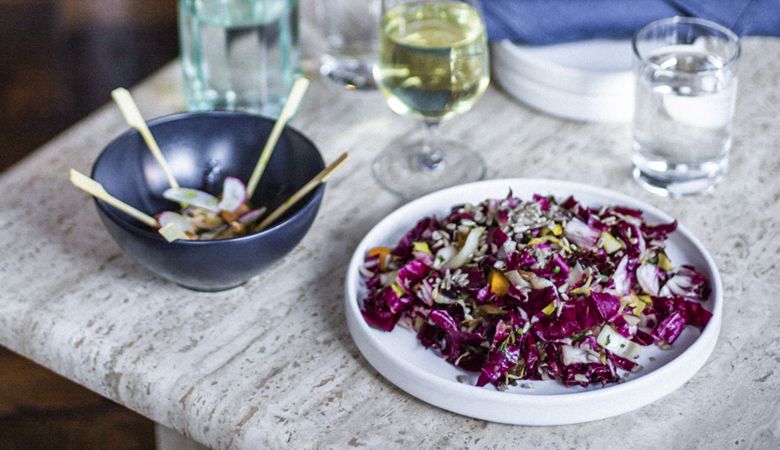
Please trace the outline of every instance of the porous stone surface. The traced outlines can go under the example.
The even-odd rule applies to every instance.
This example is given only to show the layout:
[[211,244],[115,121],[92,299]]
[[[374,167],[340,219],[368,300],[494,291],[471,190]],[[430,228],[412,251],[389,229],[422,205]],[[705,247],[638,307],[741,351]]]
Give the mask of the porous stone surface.
[[[651,405],[621,416],[585,424],[544,428],[493,424],[449,413],[413,398],[386,381],[362,358],[348,333],[342,308],[344,274],[349,257],[364,233],[402,203],[372,180],[370,162],[388,143],[417,129],[417,122],[391,114],[380,93],[345,92],[315,80],[294,123],[317,144],[328,161],[347,149],[353,158],[329,183],[319,217],[301,244],[284,259],[240,288],[220,293],[195,293],[163,280],[123,254],[101,225],[91,199],[68,184],[68,168],[88,172],[100,149],[126,129],[118,109],[108,104],[0,176],[0,343],[81,384],[191,438],[215,448],[326,448],[360,446],[375,448],[615,448],[780,448],[780,312],[778,267],[780,203],[780,81],[780,40],[751,38],[744,41],[730,174],[713,195],[677,200],[664,199],[645,192],[630,178],[629,126],[566,122],[526,108],[492,87],[471,112],[444,125],[442,132],[478,148],[488,162],[487,178],[542,177],[581,182],[614,189],[650,203],[672,214],[698,236],[714,257],[724,280],[723,328],[714,352],[702,370],[681,388]],[[173,64],[132,90],[146,118],[182,110],[179,66]]]

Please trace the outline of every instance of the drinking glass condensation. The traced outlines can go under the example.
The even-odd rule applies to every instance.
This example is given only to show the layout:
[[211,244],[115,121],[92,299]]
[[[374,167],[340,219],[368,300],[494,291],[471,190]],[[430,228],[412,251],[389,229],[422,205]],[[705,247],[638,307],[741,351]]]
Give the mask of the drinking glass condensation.
[[322,75],[350,89],[374,89],[375,85],[372,73],[372,67],[376,60],[378,43],[378,27],[380,12],[380,0],[318,0],[315,4],[315,14],[324,39],[324,53],[321,58],[321,66],[320,71]]
[[633,126],[633,153],[634,177],[645,187],[653,192],[674,197],[701,193],[713,189],[723,178],[727,172],[737,85],[737,69],[740,52],[739,38],[730,30],[713,22],[695,18],[674,17],[653,22],[637,32],[633,40],[635,70],[637,77],[635,110]]
[[280,113],[296,75],[300,69],[300,60],[298,0],[179,0],[179,29],[186,102],[189,110],[211,110],[215,109],[242,110],[274,117]]

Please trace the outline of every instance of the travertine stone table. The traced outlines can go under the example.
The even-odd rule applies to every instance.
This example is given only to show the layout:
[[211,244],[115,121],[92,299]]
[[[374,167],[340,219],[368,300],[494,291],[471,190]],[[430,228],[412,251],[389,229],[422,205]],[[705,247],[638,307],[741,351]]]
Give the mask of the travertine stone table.
[[[0,343],[77,382],[195,440],[216,448],[445,447],[505,448],[780,448],[780,278],[778,222],[780,213],[780,40],[754,39],[745,40],[730,175],[714,195],[673,201],[647,194],[629,177],[629,129],[622,125],[582,124],[555,119],[527,109],[492,87],[472,112],[447,124],[443,131],[481,149],[489,164],[488,177],[545,177],[589,183],[625,192],[670,212],[696,233],[715,256],[725,285],[724,321],[719,343],[705,367],[681,389],[653,404],[620,417],[575,426],[536,428],[491,424],[445,412],[406,395],[378,375],[359,354],[347,331],[342,310],[342,284],[348,258],[363,234],[401,203],[371,180],[370,162],[380,149],[418,124],[390,113],[379,93],[345,93],[315,81],[294,124],[318,144],[328,160],[348,149],[353,157],[348,166],[329,183],[322,209],[310,233],[289,256],[242,287],[221,294],[194,293],[158,278],[121,252],[100,224],[91,199],[67,184],[67,168],[88,169],[102,147],[126,128],[119,113],[112,105],[103,108],[0,176]],[[171,65],[133,91],[147,118],[181,110],[179,66]]]

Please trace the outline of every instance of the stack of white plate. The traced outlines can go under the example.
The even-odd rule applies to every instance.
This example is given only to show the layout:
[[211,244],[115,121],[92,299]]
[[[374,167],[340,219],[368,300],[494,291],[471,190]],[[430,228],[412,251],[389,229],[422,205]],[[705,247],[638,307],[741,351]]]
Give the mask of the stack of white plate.
[[632,52],[630,40],[591,40],[544,46],[533,46],[517,44],[509,41],[495,42],[492,47],[493,76],[506,92],[530,106],[552,115],[575,120],[605,122],[630,122],[633,113],[634,91],[634,78],[632,72]]

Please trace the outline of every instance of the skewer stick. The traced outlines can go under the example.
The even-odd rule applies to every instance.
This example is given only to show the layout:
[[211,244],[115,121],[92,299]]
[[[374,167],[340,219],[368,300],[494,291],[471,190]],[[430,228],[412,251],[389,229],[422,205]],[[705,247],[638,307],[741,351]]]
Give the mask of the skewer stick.
[[76,187],[122,211],[151,227],[158,228],[159,226],[158,222],[152,217],[125,203],[109,194],[100,183],[81,173],[71,168],[70,173],[70,180]]
[[163,236],[168,242],[172,242],[178,240],[189,240],[188,236],[183,232],[173,223],[169,223],[164,226],[158,230],[159,234]]
[[291,207],[299,201],[320,184],[324,182],[347,160],[349,155],[345,152],[297,191],[261,222],[255,230],[255,232],[261,231],[271,224],[287,211]]
[[153,136],[141,114],[129,91],[121,87],[113,90],[111,94],[113,99],[119,108],[129,126],[136,129],[142,136],[152,154],[160,165],[171,187],[178,189],[179,185]]
[[304,95],[309,85],[309,80],[299,75],[296,79],[285,104],[278,118],[264,147],[247,185],[247,198],[251,199],[253,196],[258,184],[286,124],[290,120],[297,110]]

